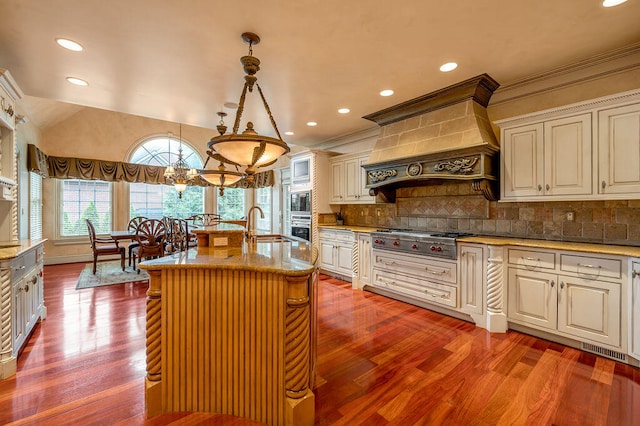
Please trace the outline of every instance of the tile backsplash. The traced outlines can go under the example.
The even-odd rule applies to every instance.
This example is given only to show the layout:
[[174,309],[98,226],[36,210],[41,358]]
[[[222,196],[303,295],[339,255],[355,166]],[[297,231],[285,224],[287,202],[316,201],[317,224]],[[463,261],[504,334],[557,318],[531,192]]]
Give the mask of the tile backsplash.
[[[397,189],[395,204],[348,205],[341,207],[346,224],[390,228],[408,228],[433,231],[451,231],[470,232],[476,234],[603,243],[640,245],[640,200],[525,202],[491,202],[472,190],[469,182],[462,182]],[[573,213],[573,220],[566,219],[569,212]]]

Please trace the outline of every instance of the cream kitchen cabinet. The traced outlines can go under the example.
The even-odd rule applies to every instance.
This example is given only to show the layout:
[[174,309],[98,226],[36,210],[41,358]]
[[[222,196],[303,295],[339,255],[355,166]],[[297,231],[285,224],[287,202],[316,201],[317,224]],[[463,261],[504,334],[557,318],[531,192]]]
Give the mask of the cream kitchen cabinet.
[[600,194],[633,195],[636,199],[640,194],[640,103],[603,110],[598,112],[598,122],[599,134],[598,141],[599,163],[599,173],[598,190]]
[[44,256],[42,242],[27,249],[14,258],[0,261],[0,296],[2,335],[0,335],[0,380],[15,374],[16,368],[16,358],[39,319],[44,319],[46,315],[46,308],[44,304],[43,289],[43,264]]
[[372,258],[373,254],[372,252],[371,235],[368,233],[358,233],[357,240],[358,247],[357,266],[358,264],[357,272],[357,287],[361,289],[366,285],[370,285],[372,273]]
[[640,360],[640,259],[634,259],[631,261],[630,284],[628,292],[629,318],[628,324],[629,336],[629,354],[639,360]]
[[331,159],[332,181],[332,192],[331,199],[333,204],[340,204],[375,203],[375,197],[369,195],[368,191],[365,187],[366,183],[366,173],[362,165],[366,163],[369,153],[363,154],[348,154],[334,157]]
[[584,342],[602,344],[615,350],[625,352],[626,344],[621,327],[622,317],[622,298],[623,290],[622,257],[600,255],[599,257],[573,252],[556,252],[541,250],[531,250],[509,249],[507,286],[508,290],[508,319],[512,322],[547,331]]
[[320,258],[320,268],[326,271],[338,274],[346,278],[351,282],[353,273],[353,258],[355,239],[354,233],[350,231],[320,229],[319,234]]
[[528,200],[535,201],[576,196],[589,196],[592,192],[592,136],[591,113],[559,118],[517,127],[502,129],[502,200]]
[[477,314],[481,316],[484,312],[484,292],[486,271],[485,273],[484,246],[471,244],[461,244],[458,246],[460,263],[460,280],[461,302],[461,311],[473,315]]

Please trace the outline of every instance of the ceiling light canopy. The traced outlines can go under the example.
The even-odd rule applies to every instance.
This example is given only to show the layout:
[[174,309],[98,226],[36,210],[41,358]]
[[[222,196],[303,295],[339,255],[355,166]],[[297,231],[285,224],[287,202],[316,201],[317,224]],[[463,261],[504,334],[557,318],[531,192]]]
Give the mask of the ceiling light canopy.
[[348,108],[342,108],[338,109],[338,111],[340,114],[346,114],[350,112],[350,109]]
[[[255,75],[260,68],[260,60],[252,55],[252,47],[260,42],[259,35],[247,32],[242,34],[242,39],[249,44],[249,54],[241,59],[246,76],[236,115],[232,133],[226,134],[226,126],[218,126],[219,136],[213,137],[207,145],[210,150],[208,152],[211,157],[221,162],[245,168],[246,177],[250,181],[258,168],[273,164],[280,156],[289,152],[289,147],[282,139],[260,86]],[[249,121],[246,128],[242,133],[238,132],[247,92],[253,93],[254,86],[258,88],[258,92],[278,138],[259,135],[254,129],[253,123]]]
[[394,91],[390,89],[385,89],[380,92],[380,96],[386,97],[390,96],[394,94]]
[[457,68],[458,64],[454,62],[449,62],[440,66],[440,68],[439,68],[441,72],[449,72],[454,70]]
[[88,86],[88,82],[79,78],[73,77],[67,77],[66,80],[70,83],[79,86]]
[[76,42],[72,40],[64,38],[56,38],[55,40],[57,44],[66,49],[73,51],[81,51],[83,50],[83,46]]
[[621,4],[626,2],[628,0],[603,0],[603,1],[602,5],[605,7],[612,7],[617,6]]

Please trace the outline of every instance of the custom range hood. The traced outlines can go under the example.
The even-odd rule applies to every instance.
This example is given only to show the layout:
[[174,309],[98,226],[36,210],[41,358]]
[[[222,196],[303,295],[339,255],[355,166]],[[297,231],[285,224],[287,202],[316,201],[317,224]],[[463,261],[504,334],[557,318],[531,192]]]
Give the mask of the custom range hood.
[[494,189],[498,178],[499,146],[488,118],[486,108],[493,93],[500,85],[486,73],[426,95],[362,117],[375,122],[382,127],[380,135],[364,167],[366,174],[366,185],[371,195],[376,195],[388,202],[395,202],[395,189],[399,187],[426,185],[448,180],[468,180],[474,190],[481,192],[489,200],[496,200]]

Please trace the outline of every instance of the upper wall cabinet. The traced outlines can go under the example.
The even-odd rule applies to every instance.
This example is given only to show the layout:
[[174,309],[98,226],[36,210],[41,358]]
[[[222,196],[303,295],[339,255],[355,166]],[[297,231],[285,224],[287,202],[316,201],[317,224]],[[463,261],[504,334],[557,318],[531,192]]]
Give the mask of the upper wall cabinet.
[[[15,151],[15,144],[16,102],[22,97],[22,93],[7,69],[0,69],[0,168],[0,183],[5,188],[15,184],[16,177]],[[6,193],[4,195],[6,200]]]
[[603,110],[598,112],[599,135],[599,173],[598,192],[604,196],[613,194],[626,195],[640,194],[640,103],[621,107]]
[[361,166],[367,162],[369,152],[362,154],[347,154],[334,157],[331,159],[332,181],[332,185],[331,204],[342,204],[375,203],[375,197],[369,195],[368,191],[365,187],[366,181],[365,169]]
[[543,111],[496,122],[501,128],[501,201],[590,200],[597,199],[640,198],[640,89],[591,101]]

